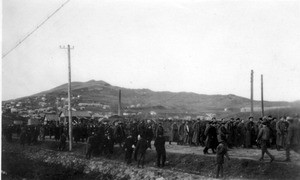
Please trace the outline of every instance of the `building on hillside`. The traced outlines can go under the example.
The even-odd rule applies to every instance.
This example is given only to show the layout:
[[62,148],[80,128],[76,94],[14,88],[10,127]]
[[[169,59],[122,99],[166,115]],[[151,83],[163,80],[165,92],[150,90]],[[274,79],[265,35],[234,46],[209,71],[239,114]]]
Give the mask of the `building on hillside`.
[[[240,109],[240,112],[251,112],[251,107],[244,107]],[[261,107],[253,107],[253,111],[256,112],[257,112],[261,111]]]
[[105,117],[103,115],[99,113],[96,113],[92,115],[92,119],[96,119],[97,120]]
[[48,123],[53,122],[56,124],[60,123],[59,122],[59,115],[57,114],[45,114],[44,123]]
[[154,111],[150,111],[150,113],[149,111],[150,115],[155,116],[158,114]]
[[10,111],[11,109],[11,113],[18,113],[18,109],[16,108],[11,108]]
[[[77,123],[79,122],[83,123],[87,121],[91,120],[91,114],[87,111],[72,111],[71,113],[72,117],[72,121],[73,123]],[[69,117],[69,112],[66,110],[59,112],[59,119],[60,123],[67,124]]]

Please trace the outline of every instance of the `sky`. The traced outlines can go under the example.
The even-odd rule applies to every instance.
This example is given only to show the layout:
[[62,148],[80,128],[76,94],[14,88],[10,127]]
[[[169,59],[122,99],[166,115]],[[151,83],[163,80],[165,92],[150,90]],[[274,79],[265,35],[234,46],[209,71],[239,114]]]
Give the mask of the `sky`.
[[[300,100],[300,1],[214,1],[192,0],[85,0],[71,0],[21,44],[2,59],[2,100],[7,100],[27,96],[47,90],[68,82],[68,71],[67,50],[59,48],[69,44],[75,48],[71,52],[72,81],[103,80],[113,85],[128,88],[147,88],[155,91],[188,92],[193,92],[201,94],[233,94],[250,98],[250,71],[254,69],[254,99],[260,100],[260,75],[264,75],[264,99],[271,101],[291,101]],[[2,0],[2,54],[6,53],[63,4],[67,0],[53,0],[49,1],[31,0]]]

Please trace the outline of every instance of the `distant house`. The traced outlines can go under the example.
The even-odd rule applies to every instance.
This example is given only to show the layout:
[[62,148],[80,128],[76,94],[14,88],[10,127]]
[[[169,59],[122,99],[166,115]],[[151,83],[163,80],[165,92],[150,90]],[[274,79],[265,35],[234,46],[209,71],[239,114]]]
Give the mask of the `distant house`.
[[[76,122],[80,121],[83,122],[83,120],[90,120],[92,116],[91,115],[88,111],[72,111],[71,114],[72,116],[72,120]],[[66,110],[59,112],[59,116],[60,122],[66,124],[68,121],[69,116],[69,112]]]
[[154,116],[158,114],[154,111],[150,111],[150,115]]
[[104,117],[104,116],[98,113],[96,113],[92,115],[92,119],[99,119]]
[[9,109],[11,110],[11,113],[17,113],[18,111],[18,109],[14,108]]
[[58,123],[59,121],[59,115],[57,114],[46,114],[44,120],[45,124],[47,122],[53,122]]

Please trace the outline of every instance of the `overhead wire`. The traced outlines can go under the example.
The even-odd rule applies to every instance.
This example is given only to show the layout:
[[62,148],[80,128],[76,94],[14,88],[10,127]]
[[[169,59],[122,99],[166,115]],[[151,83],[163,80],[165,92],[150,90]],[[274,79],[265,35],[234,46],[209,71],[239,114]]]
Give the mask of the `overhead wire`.
[[9,54],[21,44],[28,38],[36,31],[54,15],[67,4],[70,0],[65,1],[58,9],[57,9],[51,14],[43,21],[32,31],[22,39],[12,48],[8,51],[2,55],[2,59],[6,57]]

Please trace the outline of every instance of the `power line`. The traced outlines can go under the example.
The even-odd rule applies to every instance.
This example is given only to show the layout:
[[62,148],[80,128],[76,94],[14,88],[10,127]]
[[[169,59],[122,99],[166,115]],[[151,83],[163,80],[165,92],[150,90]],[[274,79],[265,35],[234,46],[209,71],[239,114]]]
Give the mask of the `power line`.
[[2,59],[6,57],[9,54],[15,49],[29,37],[36,31],[47,21],[54,15],[64,6],[71,0],[68,0],[65,2],[57,9],[49,16],[41,23],[32,31],[22,39],[12,48],[7,52],[2,55]]

